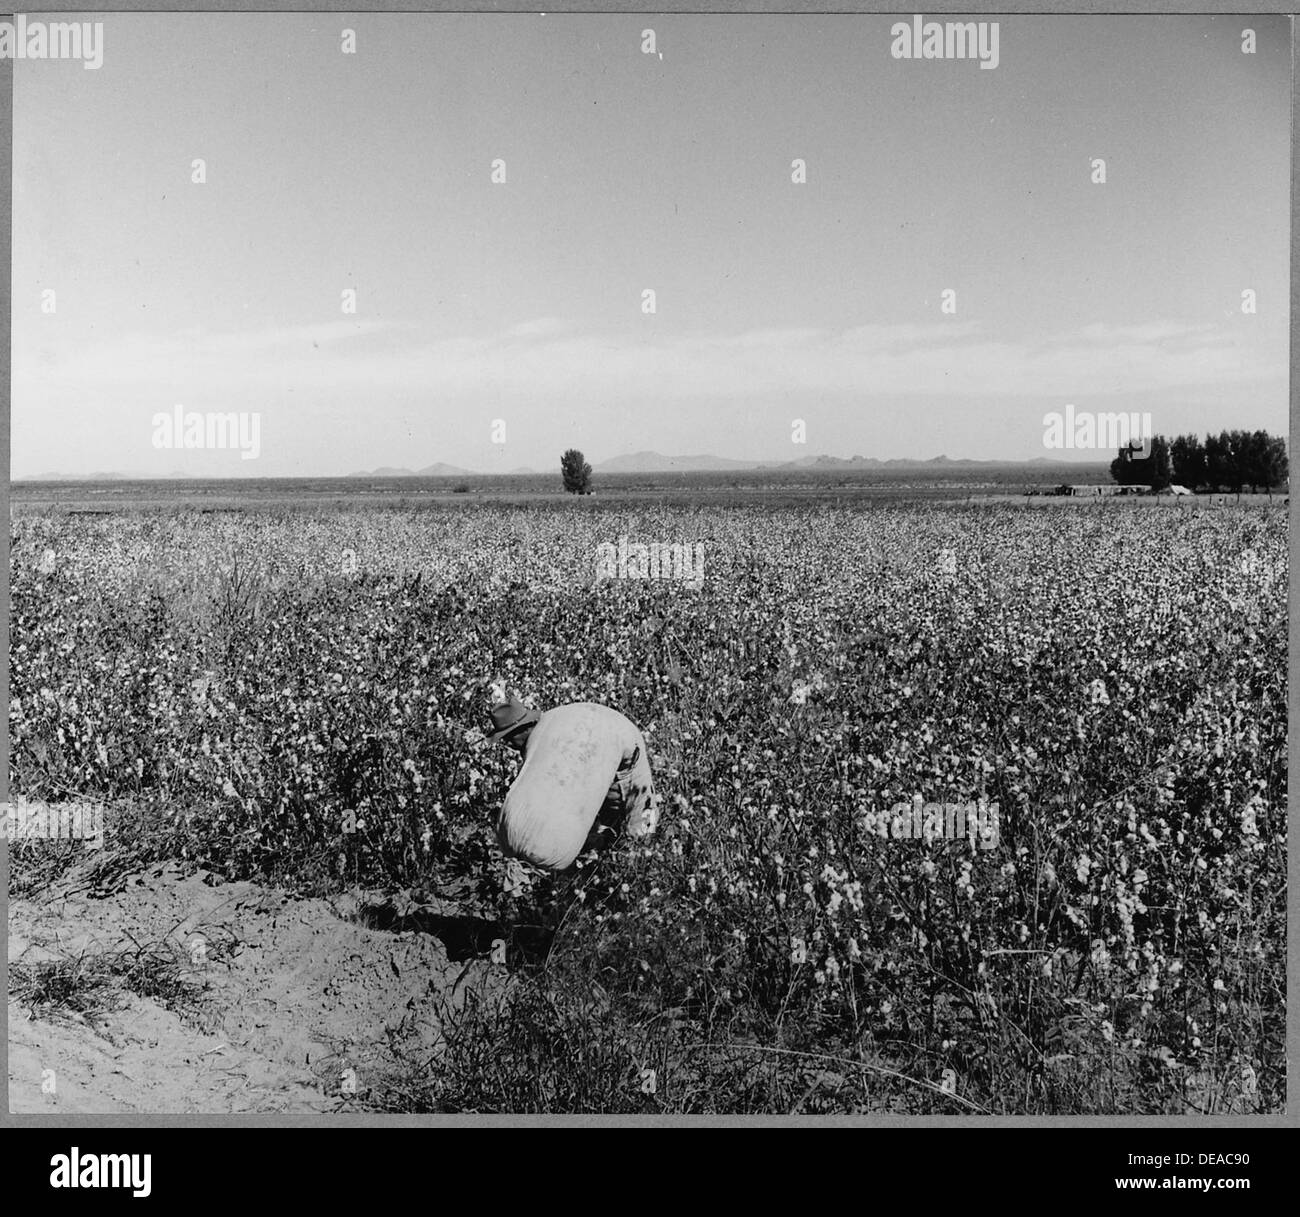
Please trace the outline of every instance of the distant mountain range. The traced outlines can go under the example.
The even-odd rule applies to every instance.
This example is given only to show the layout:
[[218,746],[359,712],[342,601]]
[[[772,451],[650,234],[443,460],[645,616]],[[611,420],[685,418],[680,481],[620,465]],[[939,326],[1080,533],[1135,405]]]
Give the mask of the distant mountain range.
[[107,481],[130,481],[183,479],[193,476],[183,472],[174,470],[163,474],[134,472],[99,471],[88,473],[45,472],[31,476],[23,475],[14,475],[12,480],[23,481],[71,481],[84,482]]
[[883,460],[856,455],[846,458],[823,455],[811,456],[789,461],[746,461],[707,455],[685,456],[668,456],[655,452],[640,452],[613,458],[593,467],[593,472],[612,473],[629,473],[751,470],[766,469],[780,470],[819,469],[831,470],[884,468],[904,466],[963,465],[994,464],[1003,462],[952,461],[944,455],[926,461],[909,458]]
[[[825,455],[810,456],[788,461],[743,461],[709,455],[687,456],[668,456],[655,452],[640,452],[617,457],[594,466],[592,471],[600,473],[629,473],[750,470],[798,470],[805,469],[828,470],[885,469],[894,468],[977,467],[1023,465],[1076,465],[1080,462],[1054,461],[1040,457],[1028,461],[953,459],[943,455],[928,459],[910,458],[879,459],[857,455],[847,458]],[[1106,457],[1101,456],[1097,463],[1105,463]]]
[[[594,474],[632,474],[674,472],[715,472],[769,470],[847,470],[864,469],[1004,466],[1025,464],[1075,466],[1081,462],[1054,461],[1041,456],[1027,461],[951,459],[943,455],[928,459],[894,458],[884,460],[857,455],[847,458],[824,455],[811,456],[789,461],[746,461],[706,454],[692,455],[666,455],[652,450],[616,456],[593,465]],[[349,475],[355,477],[387,477],[476,476],[474,471],[442,464],[419,470],[385,468]],[[539,475],[539,471],[529,468],[518,468],[511,471],[512,475]],[[1099,454],[1098,463],[1105,463],[1106,458]]]
[[416,470],[407,468],[381,467],[371,471],[356,472],[348,475],[350,477],[439,477],[474,476],[473,471],[441,462]]
[[[595,474],[632,474],[774,470],[860,470],[914,468],[918,469],[1026,466],[1057,466],[1076,469],[1085,462],[1052,460],[1043,456],[1026,460],[954,460],[942,455],[930,459],[896,458],[883,460],[857,455],[847,458],[824,455],[811,456],[789,461],[745,461],[707,454],[674,456],[651,451],[642,451],[618,456],[594,465]],[[384,467],[348,474],[348,478],[435,478],[493,476],[441,462],[415,470],[404,467]],[[16,476],[13,480],[32,481],[76,481],[81,482],[183,479],[193,476],[177,471],[161,474],[105,471],[86,474],[47,472],[30,477]],[[542,476],[543,472],[526,466],[510,470],[510,476]],[[1097,465],[1106,464],[1106,454],[1098,454]]]
[[655,452],[644,451],[618,456],[594,465],[593,472],[598,473],[692,472],[709,471],[748,470],[777,466],[778,462],[758,462],[738,460],[708,455],[668,456]]

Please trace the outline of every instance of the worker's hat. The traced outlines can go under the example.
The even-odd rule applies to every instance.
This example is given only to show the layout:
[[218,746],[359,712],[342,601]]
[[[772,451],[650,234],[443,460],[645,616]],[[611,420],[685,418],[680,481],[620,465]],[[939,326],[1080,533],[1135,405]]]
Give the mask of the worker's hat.
[[494,706],[490,712],[495,729],[485,737],[488,742],[506,738],[522,728],[535,724],[540,718],[539,712],[524,705],[514,694],[509,694],[506,701]]

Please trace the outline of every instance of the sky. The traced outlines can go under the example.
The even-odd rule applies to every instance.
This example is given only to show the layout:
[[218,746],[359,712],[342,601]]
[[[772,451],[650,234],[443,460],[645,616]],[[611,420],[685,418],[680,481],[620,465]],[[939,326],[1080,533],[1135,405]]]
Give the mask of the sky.
[[[1045,413],[1147,411],[1158,434],[1240,427],[1288,432],[1290,30],[1286,17],[998,17],[998,60],[895,58],[894,17],[800,16],[89,14],[102,23],[102,65],[27,59],[14,61],[12,474],[116,472],[210,476],[321,476],[439,462],[490,472],[553,467],[568,446],[595,462],[638,450],[774,461],[816,455],[1014,460],[1099,455],[1044,449]],[[238,412],[258,419],[259,453],[171,446],[155,420],[182,412]]]

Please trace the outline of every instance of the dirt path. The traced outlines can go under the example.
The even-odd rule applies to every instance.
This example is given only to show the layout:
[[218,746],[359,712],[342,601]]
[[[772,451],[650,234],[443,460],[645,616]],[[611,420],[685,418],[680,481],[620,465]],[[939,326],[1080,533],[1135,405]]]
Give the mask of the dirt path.
[[[175,867],[158,867],[130,877],[113,895],[90,896],[84,878],[71,871],[39,899],[9,902],[9,962],[29,977],[42,964],[60,964],[52,980],[72,975],[78,1000],[37,1004],[11,997],[8,1008],[10,1108],[15,1113],[147,1113],[330,1112],[350,1109],[392,1060],[395,1045],[407,1054],[430,1051],[437,1038],[436,1011],[443,997],[455,1001],[469,987],[494,984],[504,971],[489,964],[485,925],[446,908],[420,907],[422,930],[411,930],[413,909],[373,905],[359,898],[296,900],[248,882],[225,883],[203,875],[184,876]],[[85,1014],[69,1008],[83,1001],[91,1007]]]

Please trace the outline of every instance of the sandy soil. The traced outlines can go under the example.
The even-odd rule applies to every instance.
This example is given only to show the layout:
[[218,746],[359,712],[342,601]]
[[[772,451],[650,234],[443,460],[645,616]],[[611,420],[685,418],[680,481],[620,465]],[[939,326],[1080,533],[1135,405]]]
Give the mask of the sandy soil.
[[108,1008],[82,1015],[28,1006],[11,998],[8,1006],[10,1109],[16,1113],[314,1113],[353,1110],[399,1045],[404,1053],[433,1051],[441,998],[457,1003],[467,989],[504,982],[505,969],[490,962],[492,925],[460,913],[459,907],[354,895],[334,900],[298,900],[247,882],[226,883],[208,874],[185,875],[164,865],[127,877],[112,894],[93,896],[83,873],[69,872],[38,899],[11,900],[9,908],[9,962],[29,965],[49,960],[100,960],[146,947],[158,957],[180,961],[169,974],[200,1000],[180,1002],[130,991],[143,986],[116,983],[106,991]]

